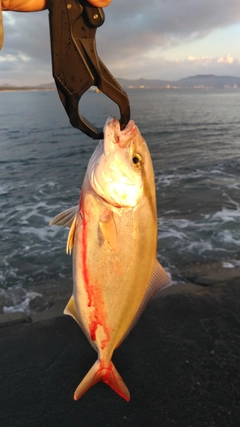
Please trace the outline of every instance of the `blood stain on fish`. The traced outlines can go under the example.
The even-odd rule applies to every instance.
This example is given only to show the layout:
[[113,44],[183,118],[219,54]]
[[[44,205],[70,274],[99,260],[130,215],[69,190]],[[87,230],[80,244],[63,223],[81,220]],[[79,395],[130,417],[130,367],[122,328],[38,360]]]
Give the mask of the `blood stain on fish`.
[[96,334],[98,326],[102,326],[103,330],[105,334],[106,338],[102,340],[101,344],[101,348],[104,349],[110,339],[110,333],[109,329],[106,324],[106,313],[102,296],[101,287],[96,282],[93,286],[89,282],[89,276],[87,266],[87,226],[86,213],[84,214],[83,210],[81,210],[82,218],[82,255],[83,275],[84,279],[85,287],[88,297],[88,307],[92,307],[93,310],[90,314],[90,321],[89,330],[92,341],[96,341]]

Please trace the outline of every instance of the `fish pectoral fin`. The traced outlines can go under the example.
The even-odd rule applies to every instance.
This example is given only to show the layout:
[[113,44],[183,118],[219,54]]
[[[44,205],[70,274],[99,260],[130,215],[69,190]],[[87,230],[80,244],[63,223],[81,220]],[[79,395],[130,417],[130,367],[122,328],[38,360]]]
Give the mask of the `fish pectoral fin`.
[[102,381],[109,385],[113,390],[126,400],[129,401],[130,399],[130,393],[121,376],[120,376],[112,362],[104,366],[104,362],[97,360],[90,370],[88,372],[75,391],[74,396],[74,400],[78,400],[88,389],[98,382]]
[[75,216],[72,223],[71,227],[69,231],[66,247],[66,253],[71,255],[72,250],[74,243],[74,238],[76,227],[77,215],[75,215]]
[[104,241],[107,241],[113,251],[115,251],[117,246],[117,232],[115,223],[113,215],[113,212],[109,209],[108,208],[100,218],[99,223],[99,228]]
[[62,212],[56,216],[50,221],[49,225],[52,226],[52,225],[69,227],[70,228],[79,209],[79,205],[75,206]]
[[156,293],[163,289],[172,285],[171,279],[166,272],[159,262],[156,259],[155,264],[149,284],[147,288],[143,299],[128,329],[119,343],[117,347],[123,342],[138,321],[141,315],[150,301]]

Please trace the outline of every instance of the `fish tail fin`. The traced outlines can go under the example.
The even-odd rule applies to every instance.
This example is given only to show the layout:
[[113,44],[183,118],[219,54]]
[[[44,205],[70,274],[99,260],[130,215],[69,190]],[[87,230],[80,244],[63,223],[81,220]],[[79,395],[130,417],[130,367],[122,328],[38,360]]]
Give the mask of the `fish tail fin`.
[[74,400],[78,400],[88,389],[98,382],[102,381],[109,385],[113,390],[126,400],[129,401],[130,399],[130,394],[128,389],[112,362],[111,362],[105,367],[102,361],[97,360],[90,370],[88,372],[75,391],[74,396]]

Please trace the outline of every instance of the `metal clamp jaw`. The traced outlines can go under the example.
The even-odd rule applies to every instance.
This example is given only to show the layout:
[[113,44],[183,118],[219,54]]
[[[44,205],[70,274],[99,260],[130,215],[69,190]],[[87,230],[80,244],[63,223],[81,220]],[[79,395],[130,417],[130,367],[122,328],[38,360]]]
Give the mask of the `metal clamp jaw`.
[[103,137],[103,131],[90,123],[79,111],[79,102],[81,97],[91,86],[95,85],[106,95],[119,106],[120,114],[120,122],[121,128],[124,128],[130,120],[130,110],[129,101],[127,95],[97,55],[95,36],[97,27],[101,26],[104,21],[104,13],[101,8],[97,8],[91,5],[85,0],[49,0],[48,4],[51,44],[52,63],[53,75],[60,98],[73,127],[77,128],[94,139],[99,139]]

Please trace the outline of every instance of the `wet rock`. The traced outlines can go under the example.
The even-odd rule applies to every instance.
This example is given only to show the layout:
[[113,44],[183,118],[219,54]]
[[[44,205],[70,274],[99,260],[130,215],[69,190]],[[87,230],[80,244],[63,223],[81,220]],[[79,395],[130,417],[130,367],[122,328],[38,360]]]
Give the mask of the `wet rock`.
[[4,292],[1,292],[0,295],[0,306],[2,307],[7,306],[11,306],[12,304],[12,298]]
[[64,316],[64,314],[63,312],[66,305],[66,301],[64,300],[55,303],[47,310],[36,312],[31,316],[31,319],[33,323],[53,319]]
[[215,277],[207,276],[202,275],[204,276],[197,277],[194,282],[195,283],[202,286],[212,286],[216,284],[221,282],[222,280],[218,279],[220,278],[216,276]]
[[217,284],[226,282],[230,283],[237,280],[240,280],[240,268],[239,264],[234,261],[226,261],[218,260],[220,261],[208,262],[201,264],[197,263],[184,266],[181,268],[181,272],[184,277],[189,281],[196,284],[203,286],[212,286]]
[[39,312],[49,309],[53,304],[53,302],[48,300],[41,295],[35,295],[34,298],[30,300],[29,305],[29,309],[30,311]]
[[0,314],[0,328],[2,328],[16,325],[24,323],[29,323],[30,321],[29,317],[23,312],[14,312],[12,313],[8,313]]
[[[238,427],[240,418],[239,402],[240,398],[239,380],[240,376],[240,337],[239,333],[240,311],[240,291],[239,280],[234,284],[222,283],[208,287],[186,284],[169,287],[161,292],[150,303],[135,327],[114,354],[114,363],[131,391],[131,402],[125,402],[104,383],[95,384],[78,402],[73,402],[73,392],[80,381],[96,361],[96,354],[75,321],[68,316],[59,316],[55,318],[46,318],[56,305],[49,309],[34,316],[44,317],[39,321],[0,329],[0,366],[3,373],[0,384],[1,406],[1,426],[36,427],[50,426],[55,427],[104,427],[108,426],[129,427],[135,426],[168,427]],[[59,313],[67,302],[64,296]]]

